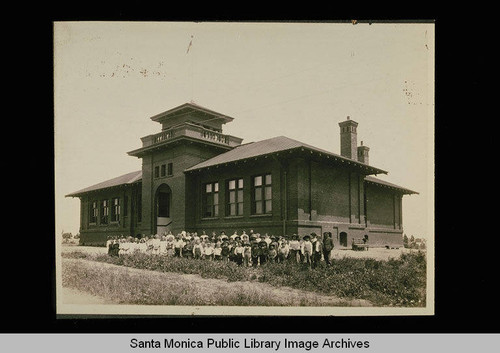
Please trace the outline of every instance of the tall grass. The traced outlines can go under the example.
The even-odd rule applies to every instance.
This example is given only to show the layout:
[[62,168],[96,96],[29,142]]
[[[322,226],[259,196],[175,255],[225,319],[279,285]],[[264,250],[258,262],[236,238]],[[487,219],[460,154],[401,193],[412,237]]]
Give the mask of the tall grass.
[[162,272],[169,272],[187,274],[197,274],[204,278],[222,279],[231,282],[257,281],[269,284],[276,287],[284,286],[347,299],[363,299],[371,301],[375,306],[389,306],[422,307],[426,305],[426,262],[425,253],[421,252],[402,254],[398,259],[382,260],[346,258],[335,260],[332,267],[328,267],[322,263],[319,267],[312,269],[297,263],[286,263],[280,264],[270,263],[257,268],[247,268],[239,266],[232,262],[223,262],[166,257],[143,254],[126,255],[121,257],[111,257],[107,255],[92,255],[79,252],[69,252],[62,255],[69,258],[83,258],[123,266]]
[[63,261],[63,267],[62,274],[64,287],[70,287],[105,298],[115,303],[120,304],[160,305],[217,306],[345,306],[350,304],[346,302],[326,297],[312,296],[303,297],[300,293],[289,292],[276,295],[275,291],[270,287],[252,285],[248,282],[237,282],[233,283],[212,279],[187,279],[182,274],[153,272],[148,276],[120,267],[112,267],[108,265],[75,259]]

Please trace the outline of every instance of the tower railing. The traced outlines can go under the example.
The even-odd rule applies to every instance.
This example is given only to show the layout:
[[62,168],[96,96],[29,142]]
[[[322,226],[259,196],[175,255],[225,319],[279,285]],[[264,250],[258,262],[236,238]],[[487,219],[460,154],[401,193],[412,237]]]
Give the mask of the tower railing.
[[159,143],[172,138],[175,137],[175,133],[174,130],[168,130],[166,131],[160,132],[159,134],[153,135],[153,142],[154,144]]
[[217,132],[204,129],[201,133],[202,138],[216,142],[225,144],[229,144],[229,137],[226,135]]
[[241,144],[242,139],[216,131],[191,123],[184,123],[159,133],[142,138],[143,143],[143,147],[146,147],[162,143],[171,139],[183,136],[193,138],[205,140],[215,143],[233,147]]

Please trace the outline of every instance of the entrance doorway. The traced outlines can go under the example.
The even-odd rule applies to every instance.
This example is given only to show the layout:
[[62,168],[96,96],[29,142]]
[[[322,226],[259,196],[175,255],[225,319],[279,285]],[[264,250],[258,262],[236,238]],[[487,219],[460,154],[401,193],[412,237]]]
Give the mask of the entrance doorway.
[[341,247],[342,246],[347,247],[347,234],[346,232],[342,232],[339,235],[339,239]]
[[171,230],[171,226],[172,220],[170,216],[171,210],[171,197],[172,193],[170,188],[167,184],[163,184],[157,189],[156,196],[156,234],[162,235],[167,233]]

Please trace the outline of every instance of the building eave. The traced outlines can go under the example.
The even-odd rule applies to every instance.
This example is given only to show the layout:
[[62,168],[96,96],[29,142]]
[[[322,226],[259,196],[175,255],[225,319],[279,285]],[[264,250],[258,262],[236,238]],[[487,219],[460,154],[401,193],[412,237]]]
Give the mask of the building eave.
[[316,157],[322,157],[326,160],[331,160],[349,167],[349,166],[359,168],[362,173],[366,175],[388,174],[388,172],[384,170],[341,156],[333,153],[305,146],[301,146],[274,152],[260,154],[258,155],[219,163],[207,166],[197,167],[196,165],[186,169],[183,173],[187,173],[204,170],[212,168],[217,168],[223,165],[233,164],[241,162],[243,163],[249,160],[255,160],[268,158],[270,156],[286,156],[287,152],[290,153],[297,151],[307,152]]
[[377,185],[375,186],[391,189],[400,192],[400,193],[409,195],[414,194],[418,195],[419,193],[415,191],[387,182],[383,180],[377,179],[373,177],[365,177],[365,182],[370,184]]
[[146,154],[153,151],[164,148],[171,144],[175,143],[181,140],[188,140],[192,142],[208,145],[222,149],[227,151],[232,149],[233,147],[221,144],[216,142],[212,142],[209,140],[202,140],[195,138],[181,135],[165,141],[148,146],[133,150],[127,153],[128,155],[140,158]]

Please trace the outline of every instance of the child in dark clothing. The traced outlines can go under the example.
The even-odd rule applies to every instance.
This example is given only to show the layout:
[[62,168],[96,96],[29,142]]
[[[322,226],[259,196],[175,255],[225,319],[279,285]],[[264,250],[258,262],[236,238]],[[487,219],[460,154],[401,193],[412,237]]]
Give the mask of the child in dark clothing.
[[259,243],[259,257],[258,255],[259,260],[259,264],[262,265],[266,263],[267,262],[268,254],[268,249],[267,242],[263,240]]
[[229,261],[230,249],[229,245],[227,241],[224,241],[221,246],[221,259],[226,262]]
[[188,240],[186,244],[182,250],[182,256],[186,258],[193,258],[193,249],[194,245],[193,241],[189,240]]
[[259,243],[256,241],[254,241],[251,245],[251,251],[252,265],[253,267],[257,267],[259,263],[259,258],[260,252]]
[[276,262],[277,258],[277,252],[275,243],[271,243],[269,246],[268,253],[268,261],[272,263]]

